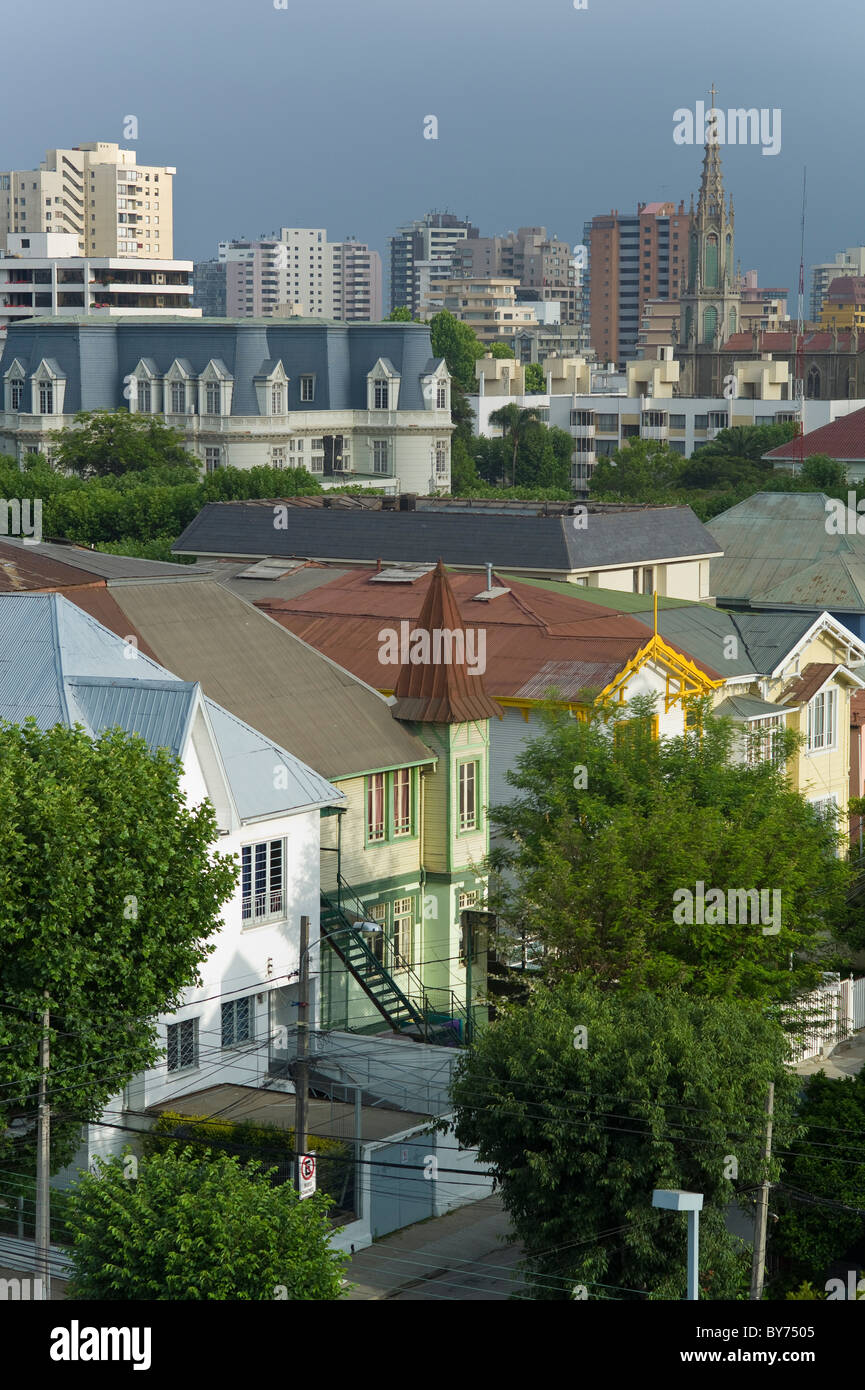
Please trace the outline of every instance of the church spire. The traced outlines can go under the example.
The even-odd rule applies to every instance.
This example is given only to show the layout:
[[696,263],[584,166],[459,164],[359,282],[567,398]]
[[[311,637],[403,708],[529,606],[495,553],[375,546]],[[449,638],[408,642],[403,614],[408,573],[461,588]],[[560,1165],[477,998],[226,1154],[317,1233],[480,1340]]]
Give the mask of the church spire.
[[718,113],[715,108],[716,90],[713,83],[711,89],[711,105],[707,114],[706,127],[706,137],[701,184],[698,199],[697,216],[724,217],[724,191],[719,148]]

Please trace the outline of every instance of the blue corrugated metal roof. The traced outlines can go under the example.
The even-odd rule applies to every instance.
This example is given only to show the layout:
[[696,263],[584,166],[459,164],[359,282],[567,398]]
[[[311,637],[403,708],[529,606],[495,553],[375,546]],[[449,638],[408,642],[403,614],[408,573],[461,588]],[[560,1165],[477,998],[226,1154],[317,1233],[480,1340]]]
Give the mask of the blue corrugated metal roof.
[[99,731],[118,726],[129,732],[140,734],[152,750],[167,748],[176,756],[182,756],[196,702],[197,684],[173,679],[158,681],[127,679],[121,680],[103,677],[79,677],[66,680],[67,688],[90,729]]
[[[194,713],[202,699],[198,683],[184,682],[130,646],[61,595],[24,593],[0,596],[0,719],[21,725],[31,715],[42,728],[80,723],[93,738],[108,728],[118,727],[144,737],[151,749],[166,748],[179,757],[185,750]],[[345,802],[344,795],[322,776],[208,699],[207,713],[238,813],[245,820]]]

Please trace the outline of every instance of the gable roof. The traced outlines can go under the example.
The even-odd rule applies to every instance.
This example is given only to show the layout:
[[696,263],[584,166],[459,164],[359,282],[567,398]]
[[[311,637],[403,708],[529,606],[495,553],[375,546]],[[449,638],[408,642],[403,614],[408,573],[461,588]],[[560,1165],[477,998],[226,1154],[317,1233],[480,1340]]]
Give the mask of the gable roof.
[[825,454],[839,461],[854,462],[865,462],[865,408],[862,408],[772,449],[762,456],[766,460],[799,461],[815,454]]
[[[202,704],[200,684],[182,680],[140,652],[130,661],[128,644],[59,593],[10,594],[0,599],[0,719],[19,725],[32,715],[42,729],[79,724],[93,737],[114,726],[143,736],[152,750],[162,747],[181,757],[195,712]],[[205,701],[219,754],[228,777],[231,794],[240,819],[247,820],[342,803],[345,797],[328,781],[291,754],[247,726],[240,728],[214,703]],[[249,759],[258,769],[267,766],[267,776],[250,777]],[[273,774],[275,764],[283,767],[286,776],[277,780]]]
[[[89,582],[99,578],[116,581],[133,580],[139,582],[149,579],[159,580],[200,578],[203,572],[210,572],[210,567],[203,563],[194,567],[188,564],[156,561],[95,550],[73,544],[42,541],[32,545],[17,537],[3,536],[0,540],[0,570],[5,565],[15,565],[21,574],[35,577],[47,575],[51,587],[61,587],[54,580],[62,577],[65,582]],[[38,587],[35,583],[28,583],[26,587]]]
[[824,493],[774,493],[760,492],[710,520],[708,527],[725,554],[711,562],[711,589],[719,605],[728,600],[769,603],[821,610],[832,609],[859,611],[865,607],[865,538],[848,527],[846,533],[832,534],[826,529],[828,499]]
[[[501,512],[430,505],[411,511],[294,506],[291,501],[208,502],[171,548],[178,554],[250,557],[293,556],[327,561],[436,563],[440,556],[448,567],[478,567],[488,562],[513,571],[525,570],[566,574],[593,568],[719,555],[720,549],[708,531],[687,506],[592,509],[587,518],[522,512]],[[275,507],[285,508],[274,526]],[[588,523],[577,528],[577,519]]]
[[433,763],[436,755],[394,719],[385,699],[337,664],[339,652],[333,661],[283,630],[256,609],[206,577],[194,584],[126,585],[114,592],[125,619],[139,630],[165,664],[180,675],[198,678],[205,693],[232,715],[292,752],[332,780],[376,770]]
[[[585,690],[606,689],[651,640],[651,629],[635,617],[582,601],[578,590],[567,596],[512,581],[499,596],[487,601],[477,597],[484,582],[477,574],[454,572],[447,576],[463,629],[485,630],[486,669],[483,676],[486,693],[495,700],[543,698],[554,673],[561,698],[576,702]],[[381,626],[417,621],[434,576],[428,573],[409,584],[381,584],[367,571],[353,571],[298,597],[289,599],[257,599],[256,605],[313,646],[343,663],[363,679],[383,689],[391,689],[392,669],[379,662]],[[698,662],[703,674],[713,682],[720,679],[718,672]],[[687,655],[670,642],[671,654]]]

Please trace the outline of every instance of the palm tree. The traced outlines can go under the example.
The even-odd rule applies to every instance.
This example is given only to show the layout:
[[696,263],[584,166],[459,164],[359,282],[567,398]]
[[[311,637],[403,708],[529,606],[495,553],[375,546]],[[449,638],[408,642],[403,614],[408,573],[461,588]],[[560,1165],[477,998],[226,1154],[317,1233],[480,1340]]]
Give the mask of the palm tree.
[[519,447],[528,430],[539,423],[538,409],[520,407],[513,402],[506,405],[492,412],[489,417],[489,424],[502,429],[503,438],[510,436],[513,442],[512,471],[512,486],[515,486],[517,458]]

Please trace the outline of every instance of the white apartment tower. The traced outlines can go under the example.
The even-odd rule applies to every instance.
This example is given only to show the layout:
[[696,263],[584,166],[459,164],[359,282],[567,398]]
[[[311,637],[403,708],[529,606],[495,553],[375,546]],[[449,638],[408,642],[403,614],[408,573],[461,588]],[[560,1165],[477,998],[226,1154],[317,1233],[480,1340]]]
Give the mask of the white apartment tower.
[[355,239],[330,244],[325,228],[282,228],[278,238],[219,242],[219,259],[226,267],[226,312],[229,317],[300,316],[354,321],[375,321],[381,318],[381,260],[379,254]]
[[38,170],[0,172],[0,249],[6,249],[9,234],[67,233],[77,236],[79,254],[83,256],[173,259],[173,166],[138,166],[136,153],[110,142],[93,142],[69,149],[50,149]]

